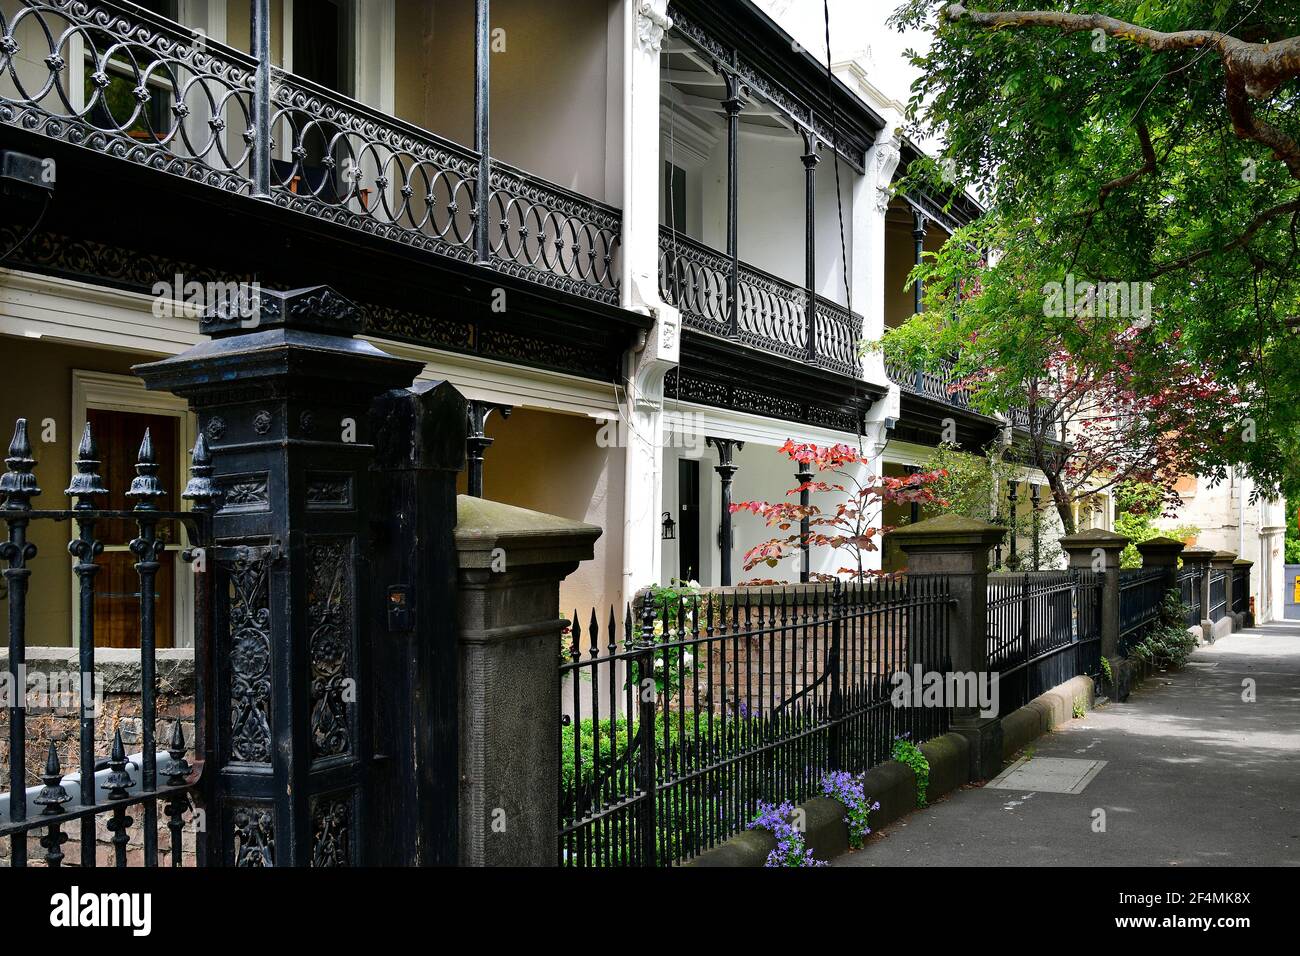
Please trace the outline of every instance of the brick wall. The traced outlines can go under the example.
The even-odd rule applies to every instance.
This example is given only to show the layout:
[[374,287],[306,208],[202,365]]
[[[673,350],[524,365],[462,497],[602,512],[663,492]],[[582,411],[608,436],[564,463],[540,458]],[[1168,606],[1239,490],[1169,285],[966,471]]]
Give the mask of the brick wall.
[[[26,652],[28,694],[26,723],[25,774],[28,786],[39,786],[52,740],[65,775],[79,771],[78,660],[75,648],[28,647]],[[142,751],[140,652],[134,649],[101,648],[96,650],[95,686],[100,697],[94,715],[97,758],[108,758],[115,730],[120,730],[128,757]],[[194,673],[192,649],[158,649],[157,654],[157,700],[156,749],[166,751],[176,719],[181,721],[188,749],[186,759],[194,761]],[[135,820],[128,831],[128,865],[143,865],[143,805],[136,804],[126,811]],[[10,769],[9,712],[0,708],[0,786],[7,790]],[[101,866],[113,865],[113,849],[106,825],[112,814],[98,814],[96,820],[96,857]],[[74,822],[62,828],[71,839],[63,845],[64,865],[76,865],[80,858],[80,826]],[[183,843],[183,865],[194,865],[194,814],[188,811]],[[171,835],[166,826],[163,805],[159,806],[160,862],[170,866]],[[28,865],[42,865],[46,851],[39,844],[44,828],[28,835]],[[7,866],[10,858],[10,839],[0,840],[0,866]],[[0,649],[0,672],[8,669],[8,652]],[[65,783],[74,803],[80,794],[77,784]],[[29,820],[40,810],[28,804]],[[130,768],[131,776],[139,781],[139,768]],[[160,760],[160,780],[166,769]]]

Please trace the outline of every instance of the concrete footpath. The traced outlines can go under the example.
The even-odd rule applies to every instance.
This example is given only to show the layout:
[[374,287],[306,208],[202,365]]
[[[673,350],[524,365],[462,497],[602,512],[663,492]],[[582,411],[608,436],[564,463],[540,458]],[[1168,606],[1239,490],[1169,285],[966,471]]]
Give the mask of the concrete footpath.
[[[836,866],[1019,865],[1259,866],[1300,864],[1300,622],[1282,622],[1244,631],[1199,649],[1181,672],[1153,675],[1123,704],[1111,703],[1038,739],[1029,749],[1028,772],[1043,757],[1106,762],[1076,793],[969,786],[872,834],[865,848],[834,860]],[[1255,703],[1243,702],[1246,679],[1254,680]],[[1043,770],[1087,769],[1083,764],[1045,764]],[[1105,832],[1095,832],[1098,809],[1104,810]],[[1039,775],[1047,781],[1061,774]]]

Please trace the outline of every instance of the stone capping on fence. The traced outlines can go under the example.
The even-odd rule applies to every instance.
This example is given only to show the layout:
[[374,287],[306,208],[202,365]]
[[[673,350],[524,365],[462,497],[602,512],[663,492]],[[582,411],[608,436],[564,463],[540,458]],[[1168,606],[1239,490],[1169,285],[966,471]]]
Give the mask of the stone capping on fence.
[[555,670],[562,629],[568,624],[559,612],[559,582],[592,556],[600,527],[462,494],[457,499],[456,545],[458,562],[457,621],[460,679],[460,863],[475,866],[554,866],[558,856],[558,715],[562,712]]
[[1213,622],[1209,620],[1210,606],[1209,581],[1210,563],[1216,551],[1202,546],[1193,546],[1184,549],[1181,556],[1184,566],[1192,566],[1198,576],[1200,598],[1202,639],[1213,639]]

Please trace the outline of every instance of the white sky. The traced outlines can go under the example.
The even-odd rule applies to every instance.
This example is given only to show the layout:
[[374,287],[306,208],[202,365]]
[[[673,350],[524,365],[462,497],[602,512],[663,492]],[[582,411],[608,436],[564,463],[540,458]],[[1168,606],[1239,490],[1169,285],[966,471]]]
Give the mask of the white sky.
[[[836,61],[857,58],[863,62],[874,85],[889,96],[906,104],[916,72],[906,60],[902,52],[910,47],[920,50],[928,46],[929,34],[922,31],[900,33],[884,23],[899,4],[893,0],[829,0],[832,50]],[[755,0],[756,4],[781,25],[805,48],[820,57],[825,55],[823,0]]]

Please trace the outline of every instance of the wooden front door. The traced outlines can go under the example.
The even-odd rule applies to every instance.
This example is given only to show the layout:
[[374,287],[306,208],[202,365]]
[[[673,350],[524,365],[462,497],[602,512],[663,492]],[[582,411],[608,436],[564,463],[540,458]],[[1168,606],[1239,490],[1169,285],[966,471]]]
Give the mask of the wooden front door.
[[[136,456],[146,428],[150,430],[154,452],[159,466],[158,475],[168,495],[157,503],[161,510],[180,510],[177,469],[180,420],[176,416],[145,414],[89,408],[86,413],[103,459],[100,472],[110,493],[102,506],[105,510],[130,510],[135,503],[125,495],[135,474]],[[95,531],[105,549],[96,562],[102,568],[95,580],[95,646],[114,647],[139,647],[139,580],[129,544],[138,532],[134,521],[122,519],[100,522]],[[156,646],[175,647],[176,545],[173,528],[166,522],[157,531],[169,543],[156,578]]]

